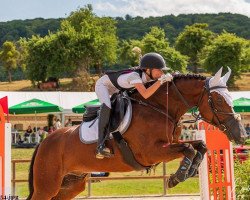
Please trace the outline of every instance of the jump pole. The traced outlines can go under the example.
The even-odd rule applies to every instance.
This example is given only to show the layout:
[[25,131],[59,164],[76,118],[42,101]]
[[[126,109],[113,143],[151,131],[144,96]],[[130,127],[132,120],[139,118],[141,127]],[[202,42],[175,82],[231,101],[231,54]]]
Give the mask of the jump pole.
[[235,200],[235,192],[234,169],[234,164],[232,143],[228,139],[226,135],[217,128],[205,122],[201,121],[199,124],[199,130],[196,135],[196,140],[202,140],[206,143],[208,150],[204,157],[204,159],[199,169],[200,189],[200,195],[202,200]]
[[0,197],[3,198],[5,197],[3,196],[7,196],[11,195],[11,124],[6,122],[3,110],[1,104],[0,107]]

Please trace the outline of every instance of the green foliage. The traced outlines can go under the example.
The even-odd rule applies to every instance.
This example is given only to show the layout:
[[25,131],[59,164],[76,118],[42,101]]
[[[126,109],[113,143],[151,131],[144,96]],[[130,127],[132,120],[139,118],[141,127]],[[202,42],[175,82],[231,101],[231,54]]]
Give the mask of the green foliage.
[[12,80],[12,75],[11,77],[12,70],[16,68],[17,66],[17,62],[19,57],[19,53],[16,49],[16,47],[14,43],[10,41],[6,41],[3,45],[2,50],[0,52],[0,60],[3,66],[8,73],[9,78],[9,82],[13,81]]
[[168,15],[160,17],[149,17],[145,18],[139,17],[135,17],[129,20],[123,20],[120,18],[116,18],[117,22],[117,28],[118,37],[125,40],[132,39],[141,39],[145,33],[150,31],[150,27],[155,26],[162,28],[166,34],[171,44],[173,44],[176,38],[183,30],[185,26],[189,25],[189,26],[195,23],[205,23],[209,25],[209,28],[212,32],[219,33],[223,32],[225,29],[227,32],[234,33],[239,36],[248,39],[250,38],[250,21],[249,17],[242,15],[238,14],[224,13],[220,13],[218,14],[181,14],[177,16],[172,15]]
[[198,55],[205,46],[210,44],[212,37],[213,39],[213,34],[211,31],[207,30],[208,26],[207,24],[194,24],[191,26],[186,26],[183,32],[179,34],[179,35],[176,41],[176,49],[180,51],[182,54],[186,55],[190,58],[189,61],[189,65],[193,68],[195,73],[197,73],[198,61]]
[[158,52],[164,57],[165,61],[166,59],[167,66],[171,68],[172,71],[178,71],[184,73],[186,72],[186,69],[188,61],[188,57],[184,55],[183,55],[178,51],[177,51],[173,48],[169,47],[166,49],[164,49]]
[[5,22],[0,22],[0,46],[7,40],[13,41],[17,41],[22,37],[29,38],[36,34],[42,36],[48,35],[49,32],[54,32],[60,27],[60,23],[62,19],[49,19],[38,18],[34,19],[20,20],[16,20]]
[[236,162],[234,166],[235,179],[236,191],[236,199],[241,200],[243,200],[250,199],[250,175],[249,177],[250,171],[250,159],[249,159],[244,162],[245,163]]
[[[232,32],[241,37],[250,38],[250,21],[248,17],[242,15],[226,13],[212,14],[198,14],[180,15],[176,16],[172,15],[160,17],[152,17],[144,18],[139,16],[133,17],[128,15],[124,18],[118,17],[114,19],[107,17],[99,17],[94,14],[91,5],[88,5],[71,13],[69,17],[65,19],[44,19],[40,18],[31,20],[16,20],[8,22],[0,22],[0,46],[6,39],[17,41],[22,37],[27,39],[21,39],[17,48],[21,55],[17,61],[19,66],[26,70],[28,78],[34,83],[38,81],[43,81],[50,76],[59,77],[74,76],[79,69],[95,70],[96,73],[100,73],[103,67],[107,68],[121,66],[134,66],[138,65],[139,59],[138,55],[133,54],[132,49],[136,46],[140,47],[144,53],[154,51],[163,55],[169,66],[175,70],[183,71],[186,69],[188,57],[181,55],[184,54],[189,56],[189,65],[197,66],[198,60],[204,66],[205,60],[208,53],[208,47],[200,54],[201,62],[198,56],[205,45],[210,46],[210,40],[215,35],[211,32],[220,33],[224,30],[228,32]],[[241,53],[240,60],[240,72],[245,71],[250,71],[249,57],[250,59],[249,41],[244,43]],[[171,46],[179,34],[176,44],[180,43],[176,51]],[[19,78],[22,71],[18,70]],[[209,29],[203,23],[209,24]],[[118,47],[118,38],[120,39]]]
[[159,50],[163,50],[168,48],[169,46],[169,44],[166,37],[165,38],[165,34],[164,30],[161,29],[157,27],[152,27],[149,33],[148,33],[143,37],[142,42],[143,46],[142,50],[144,53],[153,52],[158,52]]
[[185,72],[185,70],[187,65],[187,61],[188,57],[184,56],[173,48],[169,46],[169,42],[165,36],[165,32],[161,29],[156,27],[152,27],[150,32],[145,35],[142,40],[142,47],[143,53],[153,52],[157,52],[161,54],[164,58],[165,59],[168,66],[173,70],[179,70],[177,71]]
[[116,59],[116,49],[117,43],[115,21],[109,18],[100,18],[94,15],[92,11],[92,7],[89,5],[72,13],[67,19],[62,21],[60,30],[55,33],[51,33],[45,37],[35,36],[27,40],[23,40],[22,47],[27,49],[26,63],[27,77],[34,83],[40,81],[44,81],[51,76],[59,78],[66,74],[70,74],[75,75],[77,71],[88,69],[92,66],[97,66],[100,68],[104,63],[108,64],[113,63]]
[[244,42],[244,48],[242,54],[242,72],[250,72],[250,41],[248,40]]
[[[194,24],[195,23],[205,23],[209,24],[210,30],[216,33],[220,33],[224,30],[231,33],[234,33],[239,36],[248,39],[250,38],[250,19],[246,16],[238,14],[224,13],[217,14],[182,14],[177,16],[171,15],[164,16],[160,17],[152,17],[144,18],[139,16],[135,17],[127,16],[125,21],[122,17],[116,17],[115,19],[117,22],[117,34],[119,38],[124,40],[133,39],[141,39],[145,34],[145,33],[150,31],[150,27],[155,26],[162,28],[166,34],[171,44],[173,44],[176,38],[183,30],[185,26]],[[37,19],[21,20],[16,20],[5,22],[0,22],[0,46],[7,40],[14,41],[18,41],[20,37],[30,38],[33,35],[40,35],[42,38],[50,32],[56,32],[60,27],[61,21],[64,19],[51,19],[35,18]]]
[[87,69],[92,66],[97,68],[100,71],[103,64],[113,64],[116,60],[116,54],[117,42],[115,21],[113,19],[106,17],[101,18],[96,16],[93,12],[91,6],[87,5],[86,7],[80,9],[75,12],[72,12],[70,16],[62,22],[61,29],[57,34],[61,35],[65,35],[69,36],[68,40],[70,40],[63,45],[69,52],[66,53],[70,56],[68,60],[75,68],[83,68]]
[[49,37],[42,38],[38,36],[34,36],[28,40],[23,39],[20,43],[21,43],[22,47],[26,49],[28,53],[27,52],[27,56],[25,59],[27,78],[31,80],[33,84],[37,81],[45,81],[45,80],[47,76],[47,69],[49,64],[50,52],[50,48],[48,40],[45,39]]
[[132,40],[126,41],[124,40],[120,43],[118,53],[120,59],[119,62],[124,65],[135,66],[139,65],[139,59],[138,55],[134,54],[131,50],[135,47],[138,47],[142,49],[142,54],[148,53],[151,52],[155,52],[159,53],[163,56],[166,61],[167,64],[171,69],[176,70],[183,72],[185,71],[187,64],[187,57],[182,55],[177,51],[169,46],[169,42],[165,36],[165,31],[157,27],[152,27],[149,33],[146,33],[144,37],[143,37],[141,41],[137,40]]
[[118,63],[119,63],[123,65],[130,66],[128,67],[138,66],[139,62],[139,56],[137,54],[133,53],[132,49],[135,47],[143,48],[142,47],[142,45],[141,41],[137,40],[131,40],[125,41],[127,40],[123,40],[119,43],[118,47],[119,46],[117,51],[118,57]]
[[249,53],[249,49],[248,51],[245,50],[247,43],[244,39],[238,37],[233,34],[227,33],[225,32],[214,39],[211,45],[205,47],[202,52],[200,56],[201,58],[201,63],[205,68],[208,72],[212,72],[213,73],[217,72],[220,67],[223,66],[229,66],[232,70],[231,78],[229,80],[229,85],[233,85],[236,80],[236,79],[240,78],[240,75],[246,65],[249,64],[249,58],[246,57],[247,52]]

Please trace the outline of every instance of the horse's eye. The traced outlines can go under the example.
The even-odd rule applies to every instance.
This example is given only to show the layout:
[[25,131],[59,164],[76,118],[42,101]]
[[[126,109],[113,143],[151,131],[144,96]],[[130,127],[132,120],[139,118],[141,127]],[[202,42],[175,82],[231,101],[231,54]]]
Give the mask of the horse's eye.
[[224,103],[223,102],[223,99],[220,97],[217,98],[217,103],[220,104]]

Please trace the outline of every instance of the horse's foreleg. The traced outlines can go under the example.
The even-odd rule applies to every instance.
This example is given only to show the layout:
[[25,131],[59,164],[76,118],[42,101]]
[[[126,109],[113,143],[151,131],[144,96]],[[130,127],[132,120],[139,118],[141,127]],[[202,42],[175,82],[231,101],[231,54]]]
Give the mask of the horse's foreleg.
[[168,181],[168,188],[171,188],[175,186],[180,182],[182,182],[186,180],[188,176],[189,170],[192,164],[193,160],[195,156],[195,151],[191,144],[185,143],[181,143],[177,144],[172,144],[169,148],[174,152],[178,152],[183,153],[184,157],[176,173],[171,175]]
[[84,191],[85,189],[86,178],[87,174],[77,175],[71,174],[69,174],[64,177],[64,178],[60,189],[57,195],[51,199],[56,200],[68,200],[72,199],[77,196],[80,192]]
[[196,154],[193,160],[192,165],[190,168],[189,172],[188,173],[188,177],[192,177],[196,175],[198,170],[198,168],[200,165],[203,159],[206,152],[207,152],[207,148],[205,143],[201,140],[197,140],[199,141],[192,141],[188,142],[188,141],[186,142],[190,144],[195,148],[193,149],[197,150]]

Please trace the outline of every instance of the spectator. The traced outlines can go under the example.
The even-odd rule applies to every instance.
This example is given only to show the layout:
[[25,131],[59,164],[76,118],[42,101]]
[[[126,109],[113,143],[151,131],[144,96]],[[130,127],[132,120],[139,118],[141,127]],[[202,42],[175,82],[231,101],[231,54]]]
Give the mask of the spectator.
[[29,142],[34,143],[36,142],[36,133],[34,131],[33,134],[32,132],[30,136],[31,140],[31,141]]
[[12,143],[14,143],[18,142],[19,134],[17,129],[16,128],[16,124],[11,128],[12,138]]
[[184,125],[181,132],[181,140],[185,140],[184,141],[188,140],[189,136],[188,137],[189,132],[187,127]]
[[48,131],[48,132],[50,135],[53,131],[54,133],[55,128],[52,126],[51,125]]
[[248,123],[245,128],[247,135],[250,136],[250,124]]
[[57,119],[55,125],[54,123],[55,130],[60,129],[61,128],[61,124],[60,119]]
[[66,123],[65,122],[65,127],[69,127],[72,126],[72,121],[70,117]]
[[44,130],[45,129],[41,127],[41,129],[40,127],[37,133],[37,141],[38,143],[43,141],[46,137],[48,133]]
[[28,126],[28,128],[25,132],[24,137],[24,141],[27,141],[27,139],[33,132],[33,131],[31,127],[32,126]]

